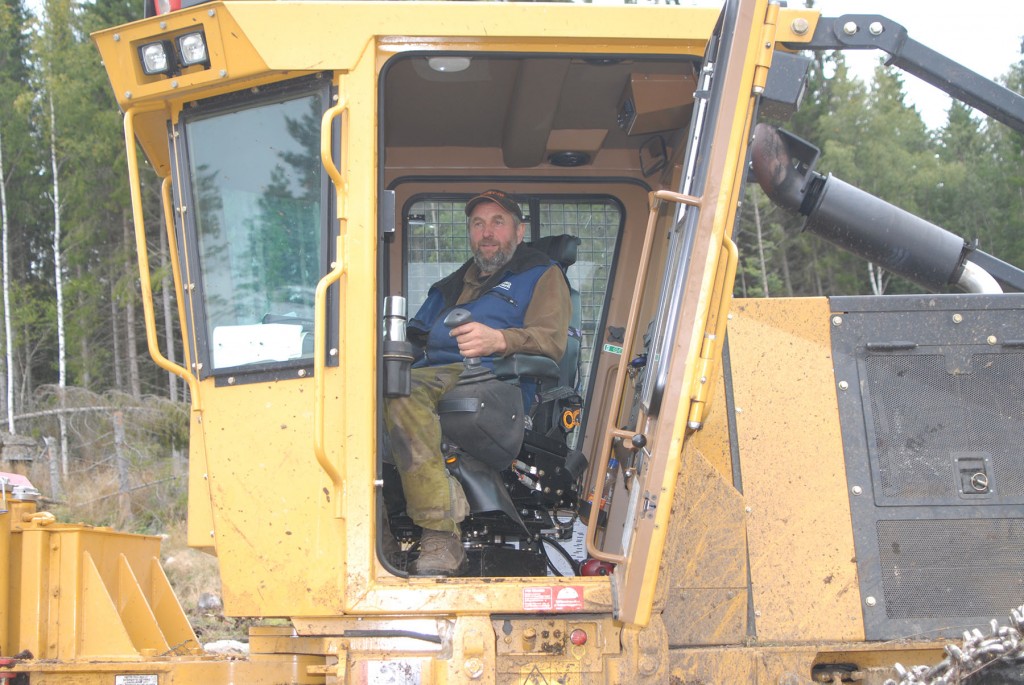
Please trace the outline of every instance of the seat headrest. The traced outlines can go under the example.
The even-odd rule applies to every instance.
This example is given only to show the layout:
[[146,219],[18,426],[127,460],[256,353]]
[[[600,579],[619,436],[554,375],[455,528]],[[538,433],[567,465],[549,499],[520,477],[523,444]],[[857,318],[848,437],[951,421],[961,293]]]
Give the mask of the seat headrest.
[[547,236],[530,243],[530,246],[543,252],[560,265],[563,270],[574,264],[577,259],[578,247],[581,241],[579,237],[568,234],[560,234],[562,235]]

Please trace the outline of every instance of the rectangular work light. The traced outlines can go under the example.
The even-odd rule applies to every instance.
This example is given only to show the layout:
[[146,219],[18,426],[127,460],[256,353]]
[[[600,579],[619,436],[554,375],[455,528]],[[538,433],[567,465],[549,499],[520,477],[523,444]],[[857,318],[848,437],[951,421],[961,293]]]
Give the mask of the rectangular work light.
[[174,57],[170,41],[158,41],[141,45],[138,50],[143,71],[146,75],[168,74],[174,69]]
[[183,67],[188,67],[199,64],[209,66],[209,56],[205,40],[205,36],[202,30],[179,35],[176,40],[177,42],[179,59]]

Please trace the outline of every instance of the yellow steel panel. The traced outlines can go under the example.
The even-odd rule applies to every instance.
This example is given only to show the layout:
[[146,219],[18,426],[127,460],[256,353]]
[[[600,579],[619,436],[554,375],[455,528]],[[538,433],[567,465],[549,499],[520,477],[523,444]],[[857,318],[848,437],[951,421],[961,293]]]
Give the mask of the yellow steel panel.
[[[674,682],[740,685],[754,685],[759,682],[757,678],[757,659],[759,655],[755,650],[725,647],[681,650],[670,650],[670,671]],[[799,683],[810,683],[809,678],[795,681]]]
[[[90,554],[85,553],[82,558],[81,568],[82,572],[80,611],[61,611],[62,616],[78,616],[72,625],[61,625],[61,659],[71,660],[77,657],[114,656],[136,655],[137,651],[99,572]],[[63,596],[63,603],[76,610],[77,598],[73,596]],[[72,643],[67,639],[72,632],[77,633],[77,639]],[[72,588],[61,586],[61,592]]]
[[[479,45],[497,40],[523,49],[543,45],[546,51],[556,44],[565,47],[578,39],[592,49],[603,41],[605,50],[617,44],[658,46],[667,53],[704,44],[718,18],[718,8],[618,7],[599,7],[564,4],[531,5],[511,3],[504,5],[473,3],[417,3],[412,12],[408,6],[386,2],[331,3],[235,1],[224,6],[271,70],[317,70],[327,68],[350,69],[368,41],[376,37],[395,36],[401,43],[439,48],[450,39],[467,38]],[[339,27],[343,27],[345,38],[339,40]]]
[[189,440],[187,538],[187,543],[191,547],[214,553],[214,524],[209,482],[206,445],[201,413],[190,412]]
[[864,640],[850,513],[829,337],[829,306],[823,298],[737,300],[730,325],[730,351],[744,494],[749,510],[747,527],[757,634],[760,640]]
[[201,652],[202,648],[161,566],[159,558],[152,558],[150,562],[152,581],[150,607],[171,649],[177,654],[188,652]]
[[17,602],[17,610],[12,618],[17,622],[10,637],[15,648],[12,653],[28,649],[34,655],[46,654],[46,639],[48,624],[48,605],[46,589],[49,572],[48,564],[49,560],[48,548],[49,534],[45,531],[37,529],[22,532],[13,539],[12,563],[18,562],[12,578],[12,602]]
[[[320,615],[340,612],[342,526],[333,516],[329,481],[319,468],[311,450],[312,379],[297,377],[293,380],[214,388],[212,378],[201,383],[204,411],[196,420],[202,426],[217,553],[220,561],[226,612],[230,615]],[[337,435],[335,417],[328,434]]]
[[[157,99],[179,103],[269,81],[314,71],[352,70],[365,50],[379,42],[395,49],[501,50],[551,50],[553,45],[570,52],[605,51],[622,48],[639,53],[700,54],[718,16],[718,8],[608,7],[553,5],[454,3],[418,3],[414,6],[379,2],[239,2],[211,3],[165,16],[97,32],[93,36],[105,64],[121,110]],[[173,77],[142,75],[137,47],[153,40],[168,39],[199,26],[205,31],[210,55],[210,68],[189,70]],[[161,153],[157,168],[164,174],[166,155]]]
[[727,482],[732,483],[732,455],[730,450],[729,419],[727,410],[722,365],[719,363],[714,382],[713,398],[717,398],[711,403],[702,428],[693,435],[691,439],[696,450],[708,460]]
[[127,560],[124,555],[119,555],[118,599],[117,610],[136,650],[153,650],[157,655],[167,652],[169,646]]
[[683,454],[683,465],[676,487],[673,514],[659,581],[667,586],[663,618],[672,644],[725,644],[742,641],[747,634],[747,556],[742,498],[731,484],[731,472],[726,480],[689,442]]

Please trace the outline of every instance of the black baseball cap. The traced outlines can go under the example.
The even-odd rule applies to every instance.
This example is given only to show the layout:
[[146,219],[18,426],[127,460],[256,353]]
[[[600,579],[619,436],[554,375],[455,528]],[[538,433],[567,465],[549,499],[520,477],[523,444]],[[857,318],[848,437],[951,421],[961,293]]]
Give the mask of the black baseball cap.
[[473,208],[481,202],[492,202],[500,206],[518,219],[519,223],[524,221],[524,216],[518,203],[503,191],[495,189],[491,189],[483,192],[469,200],[466,204],[465,211],[467,217],[471,215]]

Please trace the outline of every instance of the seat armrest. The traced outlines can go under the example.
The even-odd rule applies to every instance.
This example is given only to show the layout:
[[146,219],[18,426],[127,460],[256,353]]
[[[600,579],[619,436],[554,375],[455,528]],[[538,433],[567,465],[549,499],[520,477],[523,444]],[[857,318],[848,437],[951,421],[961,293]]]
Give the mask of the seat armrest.
[[517,353],[494,361],[494,373],[500,380],[511,380],[526,377],[542,381],[557,382],[560,377],[560,370],[558,364],[550,358],[541,355],[525,354]]

